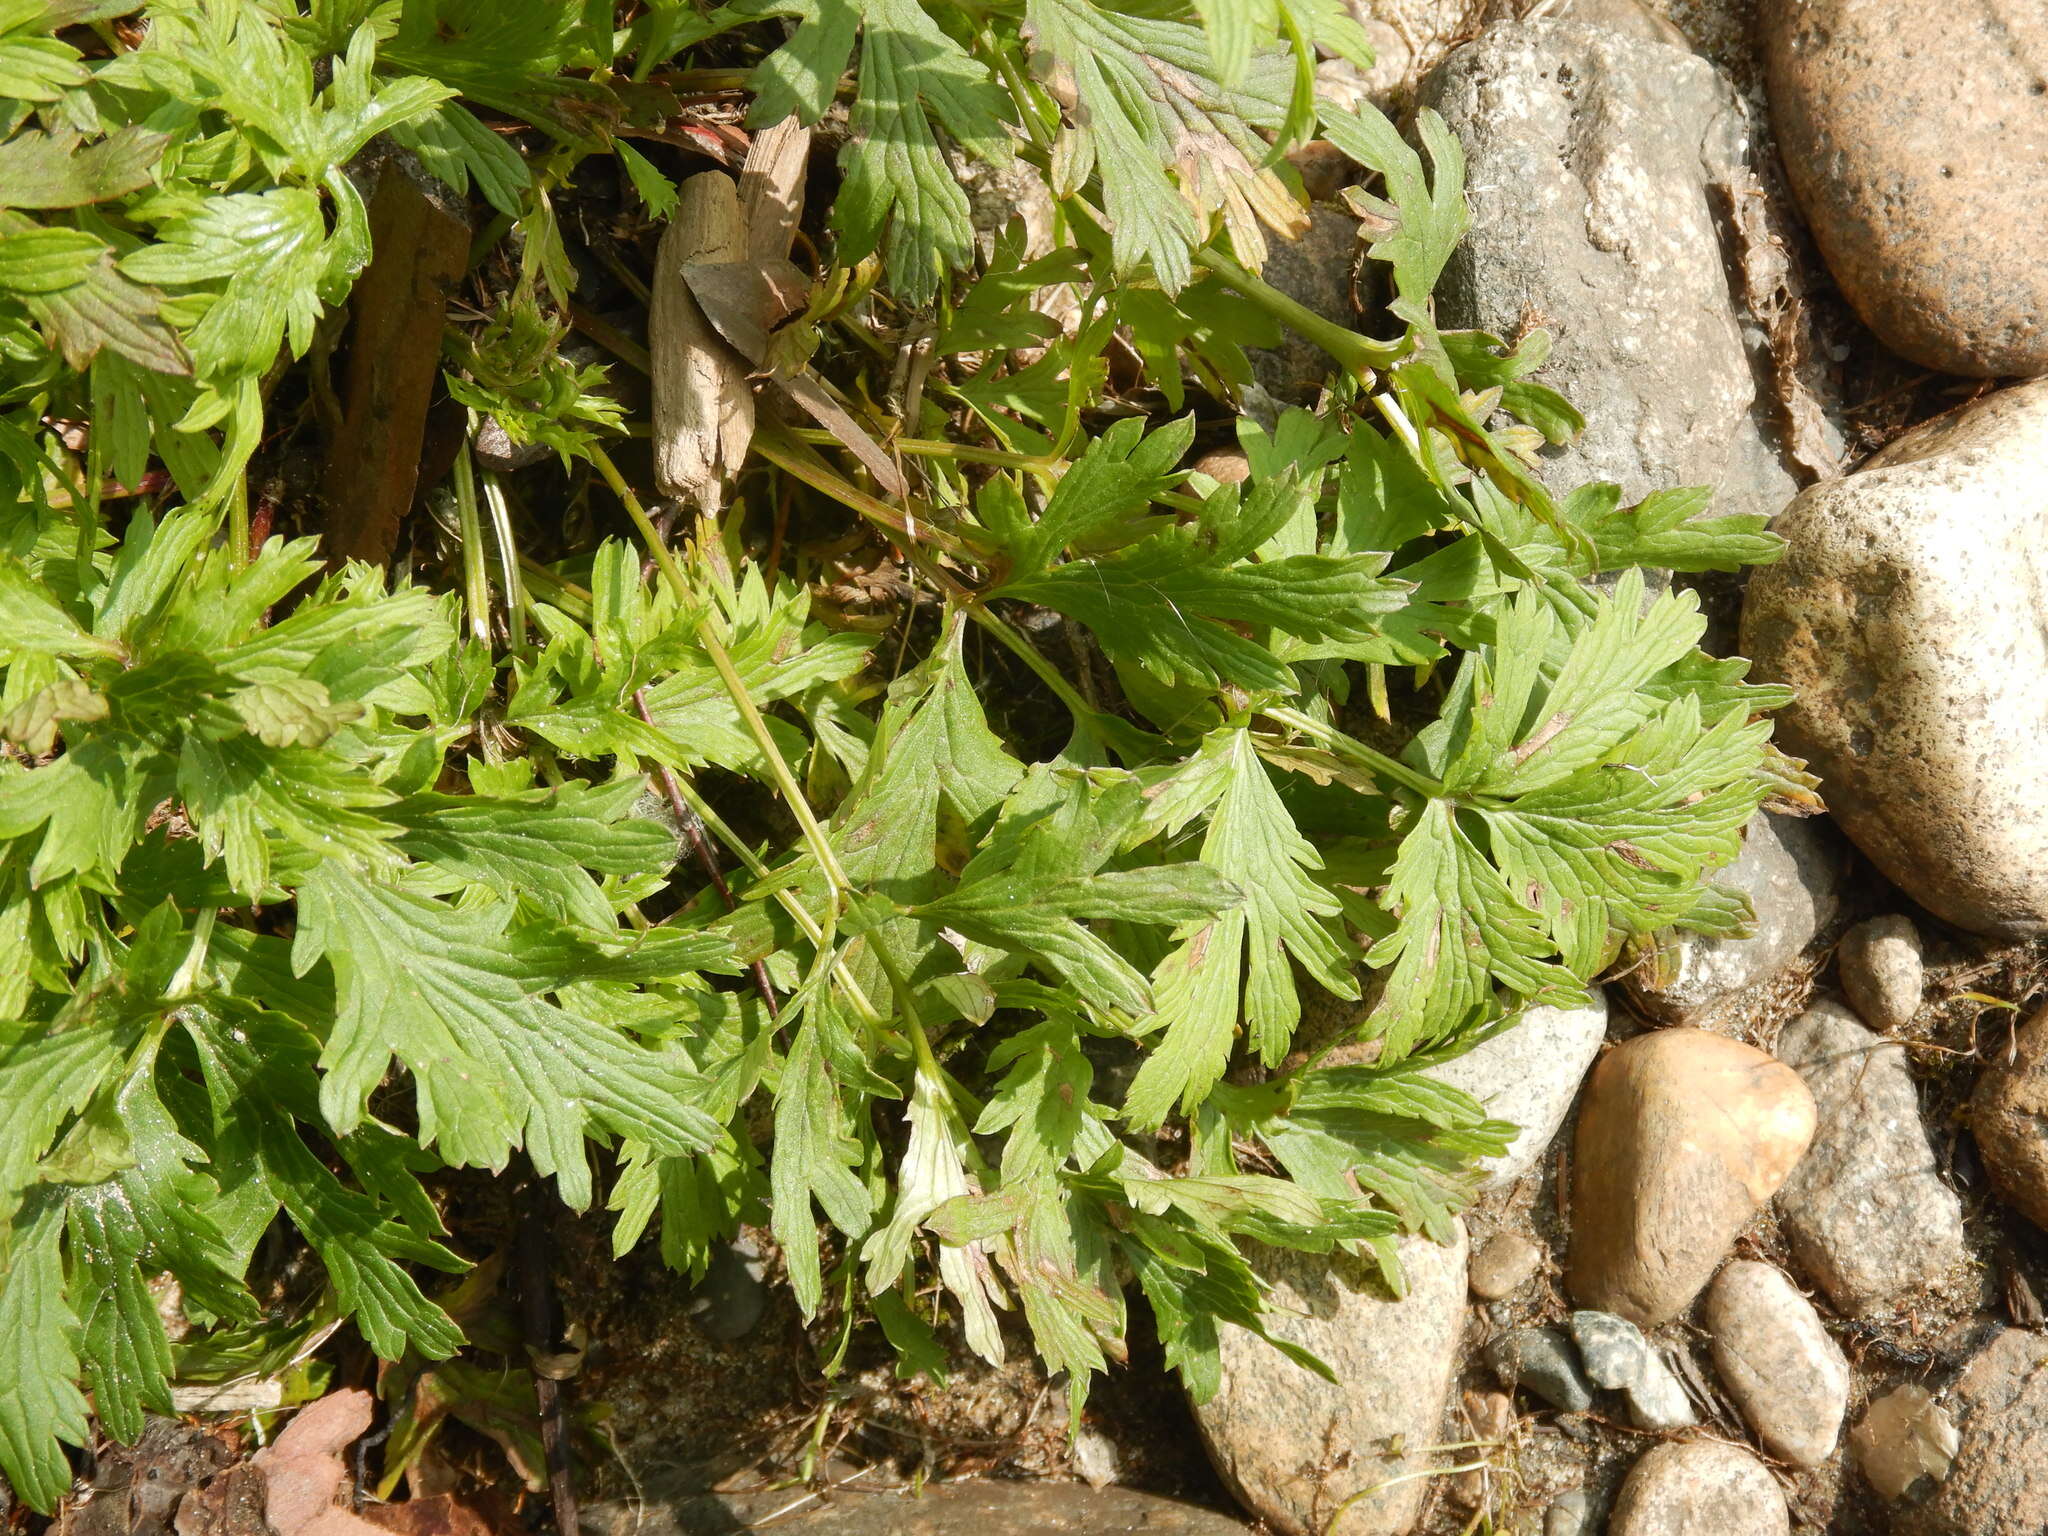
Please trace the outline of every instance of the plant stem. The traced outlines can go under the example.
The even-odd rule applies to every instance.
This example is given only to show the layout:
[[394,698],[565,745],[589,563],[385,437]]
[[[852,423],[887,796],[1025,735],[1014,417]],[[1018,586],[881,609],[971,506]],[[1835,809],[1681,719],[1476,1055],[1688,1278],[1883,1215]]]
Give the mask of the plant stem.
[[[914,456],[1018,469],[1043,476],[1052,476],[1060,460],[929,439],[896,437],[889,440],[889,446]],[[839,441],[831,432],[813,428],[786,428],[787,436],[806,445],[831,447]]]
[[484,499],[490,514],[508,613],[512,648],[517,653],[527,649],[527,594],[519,573],[521,564],[512,529],[509,501],[502,483],[496,473],[486,471],[482,478]]
[[784,429],[764,422],[758,426],[752,445],[755,452],[795,478],[833,498],[909,543],[923,545],[961,561],[985,564],[987,559],[968,548],[960,539],[862,491],[838,475]]
[[1198,248],[1194,258],[1247,300],[1322,349],[1362,380],[1398,361],[1408,349],[1407,341],[1387,342],[1372,340],[1318,315],[1259,278],[1212,244]]
[[488,645],[490,637],[490,596],[474,472],[468,444],[465,439],[454,460],[454,481],[462,546],[461,551],[465,604],[471,635],[478,642]]
[[[850,884],[825,833],[769,731],[765,721],[733,663],[719,632],[723,620],[707,606],[697,624],[697,637],[765,761],[778,790],[795,819],[831,890],[834,919],[852,893]],[[623,505],[684,611],[700,606],[683,573],[637,497],[603,448],[592,444],[591,459]]]
[[1399,761],[1293,708],[1275,705],[1263,708],[1260,712],[1279,723],[1322,740],[1341,756],[1349,757],[1379,775],[1428,798],[1444,798],[1446,791],[1442,784]]

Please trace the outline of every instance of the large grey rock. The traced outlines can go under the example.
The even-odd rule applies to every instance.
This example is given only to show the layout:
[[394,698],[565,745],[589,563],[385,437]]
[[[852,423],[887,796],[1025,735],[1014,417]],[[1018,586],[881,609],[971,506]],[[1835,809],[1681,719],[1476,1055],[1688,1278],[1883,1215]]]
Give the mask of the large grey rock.
[[1210,1509],[1121,1488],[1093,1489],[1069,1482],[934,1482],[917,1491],[876,1486],[866,1479],[841,1496],[790,1509],[802,1499],[784,1483],[755,1494],[704,1495],[679,1503],[654,1500],[608,1501],[584,1506],[579,1519],[583,1536],[722,1536],[757,1528],[754,1522],[779,1516],[761,1528],[803,1536],[1103,1536],[1142,1532],[1147,1536],[1247,1536],[1243,1522]]
[[1521,1127],[1517,1136],[1502,1156],[1481,1160],[1487,1172],[1483,1188],[1502,1188],[1529,1173],[1550,1146],[1598,1052],[1606,1032],[1608,1013],[1604,993],[1594,988],[1591,1006],[1569,1009],[1543,1006],[1527,1009],[1517,1024],[1458,1058],[1430,1070],[1429,1075],[1464,1090],[1480,1101],[1492,1115]]
[[1817,1116],[1813,1143],[1778,1193],[1781,1222],[1799,1267],[1824,1289],[1837,1309],[1856,1316],[1879,1312],[1944,1279],[1966,1259],[1959,1201],[1938,1176],[1903,1048],[1868,1031],[1840,1004],[1823,1002],[1781,1031],[1776,1054],[1799,1072],[1813,1095]]
[[[1429,1448],[1438,1445],[1466,1310],[1467,1241],[1461,1224],[1451,1246],[1411,1237],[1398,1245],[1409,1294],[1397,1302],[1349,1262],[1268,1249],[1255,1261],[1272,1287],[1270,1325],[1275,1335],[1307,1348],[1334,1369],[1334,1385],[1294,1364],[1257,1337],[1239,1328],[1222,1330],[1220,1391],[1194,1412],[1214,1464],[1245,1506],[1287,1536],[1404,1536],[1418,1519],[1431,1478],[1417,1475],[1439,1462]],[[1349,1495],[1391,1480],[1392,1485],[1337,1512]]]
[[1851,475],[1801,492],[1774,525],[1790,546],[1784,559],[1755,573],[1744,601],[1743,644],[1760,680],[1790,683],[1798,697],[1778,718],[1778,737],[1820,775],[1834,820],[1895,883],[1938,916],[1978,932],[2013,936],[2048,932],[2048,797],[2040,794],[2040,764],[2048,759],[2048,637],[2040,595],[2048,589],[2048,381],[2004,390],[1904,434]]
[[1783,1496],[1767,1468],[1745,1449],[1716,1441],[1702,1440],[1659,1445],[1645,1454],[1632,1469],[1619,1492],[1607,1536],[1789,1536],[1790,1520]]
[[1652,491],[1687,485],[1714,486],[1723,510],[1775,514],[1796,487],[1767,440],[1738,305],[1732,296],[1709,187],[1739,184],[1748,147],[1743,112],[1731,88],[1710,64],[1679,49],[1584,21],[1540,20],[1497,25],[1449,56],[1418,90],[1418,103],[1438,110],[1466,147],[1472,230],[1450,259],[1436,297],[1442,323],[1512,336],[1535,324],[1552,330],[1556,345],[1543,378],[1579,406],[1589,425],[1575,444],[1553,451],[1544,478],[1561,491],[1593,480],[1616,481],[1631,502]]
[[1946,1536],[2038,1536],[2048,1529],[2048,1339],[2028,1330],[2008,1329],[1997,1335],[1971,1359],[1951,1393],[1948,1406],[1961,1437],[1952,1468],[1932,1506],[1932,1528]]
[[1831,920],[1839,907],[1841,857],[1823,830],[1810,821],[1758,812],[1746,831],[1742,850],[1735,861],[1710,877],[1714,883],[1747,896],[1755,913],[1754,932],[1746,938],[1719,938],[1680,931],[1660,937],[1655,954],[1627,974],[1630,993],[1646,1013],[1665,1022],[1712,1024],[1724,1004],[1787,967]]
[[1707,1293],[1706,1316],[1716,1368],[1740,1410],[1767,1450],[1778,1458],[1799,1467],[1818,1467],[1832,1454],[1846,1408],[1851,1370],[1840,1348],[1827,1333],[1813,1307],[1784,1274],[1769,1264],[1738,1260],[1724,1267]]

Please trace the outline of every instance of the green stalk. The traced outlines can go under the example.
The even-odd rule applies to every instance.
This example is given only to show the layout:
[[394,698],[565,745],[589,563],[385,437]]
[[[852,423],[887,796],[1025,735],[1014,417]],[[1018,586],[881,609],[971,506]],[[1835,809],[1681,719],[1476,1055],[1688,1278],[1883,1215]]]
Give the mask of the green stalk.
[[1318,315],[1256,276],[1212,244],[1197,249],[1194,258],[1244,298],[1323,350],[1361,379],[1396,363],[1407,352],[1407,341],[1387,342],[1372,340]]
[[[828,839],[731,659],[719,631],[723,621],[707,607],[698,623],[697,637],[768,766],[770,774],[798,824],[832,891],[834,925],[839,911],[853,892]],[[681,569],[637,497],[603,448],[592,444],[590,458],[627,511],[650,554],[685,611],[698,604]]]
[[459,521],[465,606],[472,638],[488,646],[490,637],[490,599],[474,473],[468,444],[466,439],[455,458],[454,481]]
[[[930,439],[895,437],[889,440],[889,446],[916,457],[943,459],[959,462],[1010,468],[1050,477],[1060,460],[1053,458],[1045,458]],[[808,445],[830,447],[838,444],[835,434],[816,428],[786,428],[787,435],[798,442]]]
[[763,421],[758,427],[751,447],[765,459],[802,482],[842,503],[910,544],[926,546],[958,560],[980,563],[983,559],[957,537],[858,489],[838,475],[782,428]]
[[1442,784],[1399,761],[1291,707],[1274,705],[1263,708],[1260,712],[1282,724],[1323,741],[1340,756],[1352,759],[1381,777],[1392,781],[1428,798],[1444,798],[1446,791]]
[[[769,867],[696,791],[681,774],[670,774],[679,797],[727,849],[735,855],[757,881],[767,882],[773,874]],[[827,937],[821,925],[786,886],[778,886],[770,892],[813,945],[823,950]],[[865,1024],[878,1028],[884,1020],[842,959],[834,958],[834,975]]]
[[520,561],[512,528],[509,500],[497,473],[488,471],[482,476],[484,500],[489,512],[500,568],[500,578],[508,611],[512,647],[518,653],[527,649],[527,618],[528,596],[520,576]]
[[517,556],[519,569],[525,574],[525,578],[536,583],[545,597],[572,619],[587,625],[592,618],[592,594],[585,588],[567,580],[544,564],[523,553]]

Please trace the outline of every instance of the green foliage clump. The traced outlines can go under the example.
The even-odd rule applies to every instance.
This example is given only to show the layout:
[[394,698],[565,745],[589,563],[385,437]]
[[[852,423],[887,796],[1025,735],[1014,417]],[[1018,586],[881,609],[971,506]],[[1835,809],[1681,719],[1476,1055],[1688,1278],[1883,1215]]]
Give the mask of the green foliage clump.
[[[1315,50],[1364,56],[1357,29],[1327,0],[1126,9],[1084,1],[835,0],[565,7],[548,0],[157,0],[137,26],[120,0],[0,4],[0,1468],[30,1505],[53,1507],[91,1410],[123,1440],[212,1359],[268,1360],[343,1317],[382,1355],[449,1356],[465,1339],[419,1274],[461,1269],[430,1187],[436,1169],[532,1167],[691,1274],[744,1222],[771,1224],[805,1314],[875,1320],[910,1367],[944,1373],[943,1329],[998,1360],[1011,1306],[1074,1402],[1122,1348],[1133,1281],[1193,1392],[1215,1390],[1220,1328],[1264,1329],[1249,1244],[1378,1255],[1404,1230],[1440,1236],[1512,1129],[1426,1071],[1537,1003],[1573,1003],[1629,939],[1674,926],[1733,932],[1747,914],[1708,882],[1761,802],[1794,779],[1761,716],[1785,697],[1704,654],[1694,598],[1645,588],[1641,567],[1725,571],[1775,553],[1757,519],[1703,516],[1702,494],[1547,493],[1531,465],[1580,422],[1532,373],[1545,343],[1438,331],[1427,298],[1465,223],[1457,143],[1425,113],[1426,161],[1369,108],[1318,113]],[[912,496],[885,501],[818,435],[766,424],[730,509],[671,549],[611,455],[630,414],[599,368],[559,356],[578,279],[563,203],[601,166],[659,213],[675,189],[633,138],[672,110],[685,50],[744,65],[756,123],[847,111],[810,361],[916,471]],[[267,437],[315,434],[318,411],[279,412],[280,382],[311,377],[370,246],[351,162],[379,138],[482,204],[493,307],[445,346],[453,398],[557,459],[595,535],[545,562],[517,547],[565,541],[462,455],[448,568],[323,570],[312,539],[251,539],[251,458]],[[1318,126],[1378,183],[1363,197],[1393,296],[1382,340],[1315,323],[1255,278],[1266,235],[1298,230],[1303,209],[1276,153]],[[1231,403],[1277,320],[1307,329],[1341,365],[1320,409],[1235,425],[1252,473],[1230,486],[1189,470],[1194,396]],[[758,558],[764,517],[791,504],[886,556],[915,597],[880,636]],[[959,158],[1028,166],[1050,189],[1060,240],[1034,252],[1018,228],[978,243]],[[327,1291],[308,1311],[268,1316],[249,1286],[260,1242],[281,1218],[319,1257]],[[213,1341],[171,1347],[150,1284],[164,1274]],[[921,390],[889,390],[892,326],[930,341]],[[1368,1064],[1329,1064],[1350,1041],[1377,1042]]]

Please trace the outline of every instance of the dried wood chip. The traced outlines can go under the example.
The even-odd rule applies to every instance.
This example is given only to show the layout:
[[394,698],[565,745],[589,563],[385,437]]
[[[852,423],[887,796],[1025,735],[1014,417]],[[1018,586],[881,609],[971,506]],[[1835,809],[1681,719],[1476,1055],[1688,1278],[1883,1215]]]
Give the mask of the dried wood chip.
[[812,132],[792,116],[754,135],[738,183],[743,222],[746,227],[746,256],[756,262],[783,261],[789,255],[803,209],[804,185]]
[[432,394],[439,379],[447,303],[465,271],[472,232],[466,219],[395,164],[387,164],[370,199],[369,220],[374,256],[351,295],[350,355],[343,420],[329,445],[326,482],[328,519],[323,541],[329,559],[387,564],[395,553],[401,522],[414,501]]
[[741,466],[752,438],[756,414],[747,361],[715,328],[692,293],[685,269],[693,265],[740,262],[747,244],[736,183],[721,171],[706,171],[686,180],[658,249],[649,326],[653,390],[653,444],[657,484],[665,495],[681,497],[711,511],[722,505],[725,479]]

